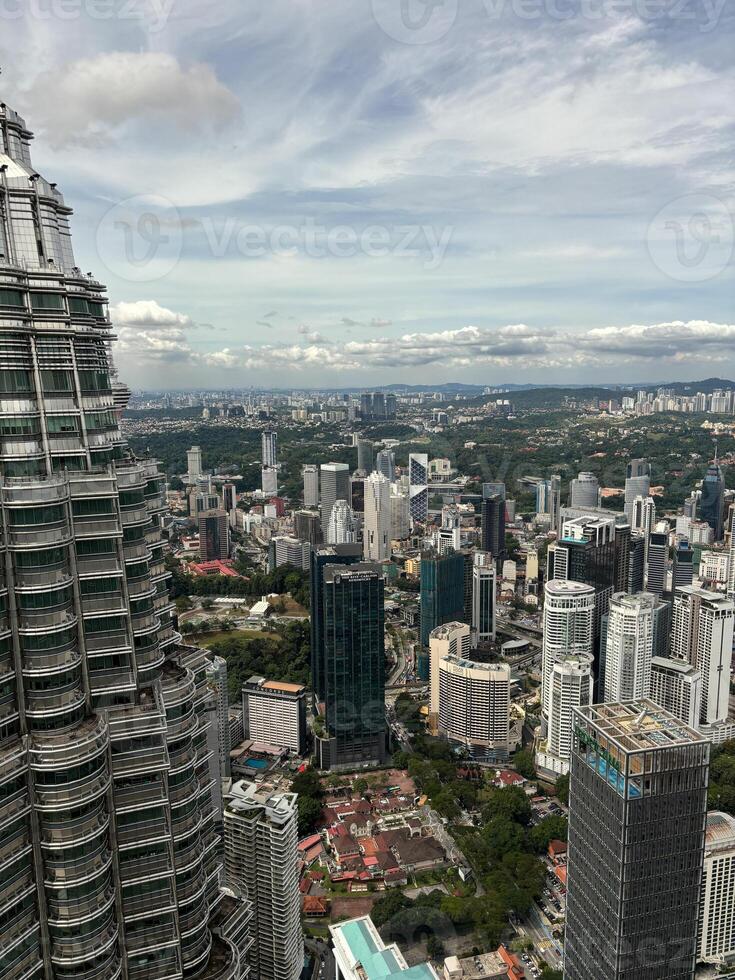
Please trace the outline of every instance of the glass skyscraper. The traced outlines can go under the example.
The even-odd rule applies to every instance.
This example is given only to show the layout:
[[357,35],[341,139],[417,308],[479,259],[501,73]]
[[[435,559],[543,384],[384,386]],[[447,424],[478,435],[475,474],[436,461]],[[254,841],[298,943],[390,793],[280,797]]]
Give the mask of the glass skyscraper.
[[694,980],[699,908],[705,838],[710,742],[648,699],[582,707],[575,711],[569,805],[568,882],[564,980]]
[[702,483],[702,493],[700,503],[700,520],[707,522],[713,530],[715,542],[723,539],[723,525],[724,521],[723,506],[725,483],[722,469],[716,461],[708,468]]
[[30,133],[19,115],[0,104],[0,574],[0,975],[5,980],[168,980],[172,978],[233,978],[241,976],[239,947],[209,928],[221,902],[207,739],[209,701],[203,651],[182,646],[173,626],[160,524],[165,508],[164,481],[154,462],[135,460],[120,434],[117,409],[125,402],[125,387],[116,383],[110,355],[111,329],[104,286],[75,266],[67,207],[59,190],[36,173],[30,160]]
[[420,572],[420,638],[423,646],[428,646],[430,633],[438,626],[454,621],[465,622],[465,555],[460,552],[451,552],[442,556],[426,552],[421,555]]

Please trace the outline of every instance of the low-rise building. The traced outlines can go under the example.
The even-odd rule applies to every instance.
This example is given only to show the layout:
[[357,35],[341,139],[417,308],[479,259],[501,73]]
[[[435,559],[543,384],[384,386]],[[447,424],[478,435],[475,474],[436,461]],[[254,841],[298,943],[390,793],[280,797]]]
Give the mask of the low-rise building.
[[336,970],[336,980],[440,980],[430,962],[409,967],[397,944],[386,946],[369,916],[364,916],[349,921],[330,926]]

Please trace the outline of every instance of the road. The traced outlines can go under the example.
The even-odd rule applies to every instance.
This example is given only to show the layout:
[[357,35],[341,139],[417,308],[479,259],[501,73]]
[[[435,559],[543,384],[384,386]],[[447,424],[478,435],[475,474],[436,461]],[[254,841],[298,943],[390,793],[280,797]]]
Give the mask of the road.
[[306,949],[310,952],[314,959],[314,967],[312,975],[312,980],[335,980],[336,974],[336,967],[333,954],[328,943],[318,939],[305,937],[304,941]]
[[532,939],[537,950],[549,964],[552,968],[560,970],[562,966],[562,952],[561,945],[557,939],[553,937],[551,924],[544,914],[534,904],[527,916],[523,917],[516,921],[516,925],[519,931],[527,935]]

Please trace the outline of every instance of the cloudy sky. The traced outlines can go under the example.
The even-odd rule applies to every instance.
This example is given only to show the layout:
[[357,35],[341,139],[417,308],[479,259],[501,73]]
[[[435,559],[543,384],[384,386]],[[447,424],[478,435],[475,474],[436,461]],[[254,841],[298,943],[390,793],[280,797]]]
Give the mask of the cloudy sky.
[[733,251],[735,148],[735,0],[216,0],[0,0],[0,96],[25,116],[36,135],[34,166],[61,187],[74,210],[75,251],[81,264],[107,282],[119,339],[117,358],[123,377],[135,387],[268,384],[291,386],[422,382],[625,381],[735,376],[735,303]]

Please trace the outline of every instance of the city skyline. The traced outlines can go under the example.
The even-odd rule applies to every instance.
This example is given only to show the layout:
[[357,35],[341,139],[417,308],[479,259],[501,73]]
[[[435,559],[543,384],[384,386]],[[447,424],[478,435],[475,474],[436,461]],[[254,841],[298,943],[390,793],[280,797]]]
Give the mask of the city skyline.
[[721,2],[649,18],[634,5],[620,13],[572,8],[562,16],[545,2],[530,12],[517,6],[450,0],[429,12],[424,29],[400,23],[387,0],[356,0],[336,6],[276,2],[254,11],[228,0],[209,12],[191,0],[138,0],[101,13],[93,0],[10,9],[0,45],[4,96],[38,131],[37,166],[60,180],[77,212],[81,262],[108,283],[123,378],[150,386],[170,372],[183,384],[298,383],[373,385],[419,369],[427,381],[584,380],[592,369],[635,382],[661,372],[676,381],[695,373],[734,373],[731,303],[733,237],[731,163],[733,80],[729,55],[733,28]]

